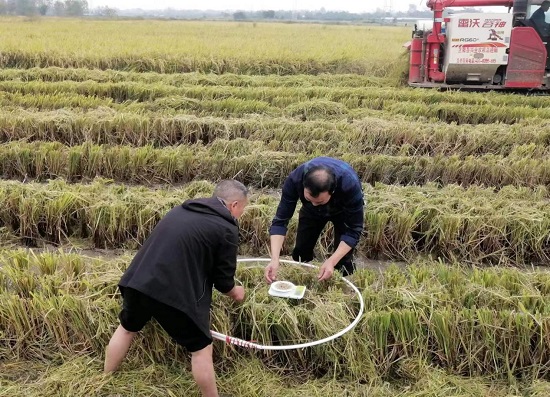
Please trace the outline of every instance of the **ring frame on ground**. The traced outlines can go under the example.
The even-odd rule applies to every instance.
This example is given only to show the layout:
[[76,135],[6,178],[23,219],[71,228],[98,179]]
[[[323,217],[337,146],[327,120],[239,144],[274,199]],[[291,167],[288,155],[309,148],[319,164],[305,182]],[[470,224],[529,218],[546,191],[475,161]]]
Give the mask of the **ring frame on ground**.
[[[360,304],[360,308],[356,317],[347,327],[332,335],[319,340],[305,343],[288,345],[262,345],[249,341],[223,334],[215,331],[211,331],[212,337],[219,340],[224,341],[229,344],[247,348],[251,348],[261,350],[271,350],[275,351],[280,350],[287,350],[300,349],[320,345],[331,341],[343,335],[355,327],[360,320],[364,310],[364,301],[361,293],[357,287],[351,282],[342,276],[342,280],[350,287],[351,287],[357,296]],[[289,260],[280,260],[280,263],[288,264],[318,269],[318,267],[310,264]],[[271,259],[267,258],[243,258],[237,260],[238,263],[255,262],[270,262]]]

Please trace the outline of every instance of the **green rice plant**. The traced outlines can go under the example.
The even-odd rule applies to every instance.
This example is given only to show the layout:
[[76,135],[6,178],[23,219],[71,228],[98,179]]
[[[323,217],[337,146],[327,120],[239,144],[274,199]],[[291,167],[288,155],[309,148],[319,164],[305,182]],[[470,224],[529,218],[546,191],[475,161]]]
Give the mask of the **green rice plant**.
[[370,360],[373,364],[379,374],[386,374],[391,373],[393,364],[395,363],[397,356],[396,351],[391,348],[392,342],[390,331],[391,317],[391,313],[380,310],[379,311],[366,313],[361,322],[358,326],[358,330],[361,335],[367,336],[365,346],[358,345],[362,356],[370,356]]

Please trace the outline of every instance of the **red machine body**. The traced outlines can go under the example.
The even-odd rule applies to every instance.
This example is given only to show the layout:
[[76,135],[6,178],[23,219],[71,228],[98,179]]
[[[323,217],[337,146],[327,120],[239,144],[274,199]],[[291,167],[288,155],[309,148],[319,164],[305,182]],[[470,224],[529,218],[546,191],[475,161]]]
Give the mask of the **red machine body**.
[[[516,89],[543,90],[550,89],[548,53],[547,43],[550,41],[550,37],[542,36],[527,18],[528,9],[541,4],[542,0],[427,0],[427,6],[434,12],[432,29],[420,30],[416,27],[410,44],[409,85],[420,87],[447,87],[481,89]],[[451,7],[485,7],[487,6],[501,6],[508,8],[508,13],[484,13],[475,18],[471,15],[454,14],[449,18],[443,18],[444,9]]]

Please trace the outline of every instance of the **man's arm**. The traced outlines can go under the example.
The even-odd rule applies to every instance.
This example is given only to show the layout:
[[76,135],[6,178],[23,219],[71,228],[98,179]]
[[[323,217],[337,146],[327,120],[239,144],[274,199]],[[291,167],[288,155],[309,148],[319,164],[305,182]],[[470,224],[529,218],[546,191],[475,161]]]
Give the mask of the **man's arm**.
[[285,181],[282,191],[282,197],[277,209],[269,231],[270,235],[271,261],[265,268],[264,275],[267,282],[270,283],[276,279],[277,272],[279,265],[279,258],[288,228],[288,224],[294,213],[299,197],[299,190],[301,187],[301,180],[299,177],[301,174],[301,168],[299,167],[290,174]]
[[238,231],[237,233],[231,230],[226,230],[221,238],[222,241],[218,244],[218,250],[217,261],[214,265],[212,276],[214,287],[220,292],[227,295],[235,286],[235,282],[234,280],[236,268],[236,262],[238,251]]
[[344,203],[344,214],[345,230],[341,237],[340,241],[346,243],[349,247],[353,248],[357,245],[362,233],[364,225],[364,198],[362,188],[360,184],[356,184],[349,191],[345,192],[347,199]]
[[280,254],[285,238],[285,236],[281,235],[272,235],[270,238],[270,245],[271,249],[270,256],[272,260],[279,260]]
[[323,264],[320,268],[318,277],[319,281],[327,280],[331,278],[334,272],[334,268],[343,257],[354,248],[341,240],[336,250]]
[[280,264],[279,260],[280,258],[280,253],[285,239],[285,235],[272,235],[270,238],[271,250],[270,254],[271,258],[270,263],[266,267],[264,271],[264,275],[267,282],[270,283],[276,280],[277,276],[277,271]]
[[343,257],[351,251],[357,244],[360,238],[363,229],[364,219],[364,201],[362,189],[360,183],[351,184],[351,188],[343,191],[345,197],[348,199],[344,201],[344,218],[345,230],[341,236],[339,244],[335,252],[328,258],[325,261],[320,268],[318,278],[321,281],[326,280],[331,278],[334,272],[335,267]]
[[244,299],[245,293],[244,287],[235,285],[235,280],[236,262],[238,250],[238,232],[236,233],[230,231],[226,231],[218,252],[218,260],[213,272],[214,287],[223,294],[240,303]]
[[269,231],[270,235],[280,235],[285,236],[287,232],[287,226],[294,213],[299,197],[299,183],[296,179],[296,169],[285,181],[283,186],[281,200],[278,206]]

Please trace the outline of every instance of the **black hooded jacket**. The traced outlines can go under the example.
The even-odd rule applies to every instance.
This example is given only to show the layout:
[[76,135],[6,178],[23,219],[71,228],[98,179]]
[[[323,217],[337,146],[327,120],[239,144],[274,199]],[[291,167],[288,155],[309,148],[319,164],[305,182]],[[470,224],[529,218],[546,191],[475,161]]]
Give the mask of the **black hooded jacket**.
[[119,282],[122,292],[125,286],[137,290],[156,300],[186,313],[206,335],[210,336],[210,310],[213,287],[224,294],[233,289],[238,245],[238,224],[229,211],[216,197],[212,197],[187,201],[169,211],[166,215],[156,226],[134,258]]

